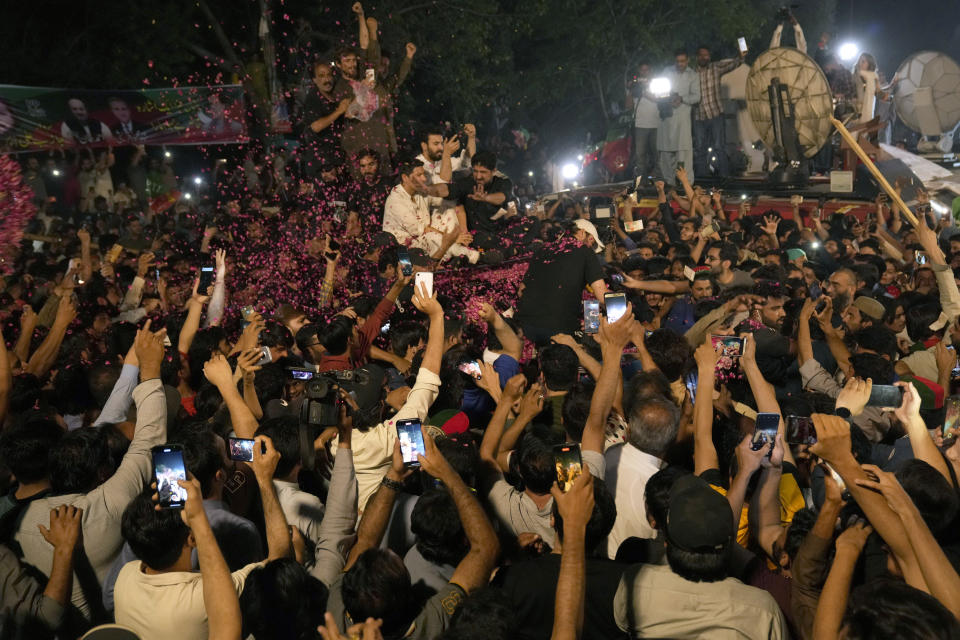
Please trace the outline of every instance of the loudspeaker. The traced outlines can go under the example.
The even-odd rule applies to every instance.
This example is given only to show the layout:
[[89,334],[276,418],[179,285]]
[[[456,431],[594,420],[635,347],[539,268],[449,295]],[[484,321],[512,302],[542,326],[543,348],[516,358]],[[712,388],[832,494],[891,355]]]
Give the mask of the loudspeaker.
[[[907,202],[916,198],[917,188],[921,188],[923,185],[919,178],[912,172],[902,160],[896,159],[885,160],[875,164],[892,187],[898,178],[903,178],[906,183],[901,193],[902,199]],[[866,167],[862,164],[858,164],[854,179],[854,196],[873,200],[882,190],[878,182]]]

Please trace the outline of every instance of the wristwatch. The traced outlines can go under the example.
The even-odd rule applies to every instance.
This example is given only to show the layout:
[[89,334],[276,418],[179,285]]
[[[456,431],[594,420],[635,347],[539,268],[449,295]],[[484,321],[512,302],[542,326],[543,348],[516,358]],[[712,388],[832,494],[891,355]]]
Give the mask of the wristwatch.
[[846,407],[836,407],[834,414],[849,421],[851,418],[851,411]]

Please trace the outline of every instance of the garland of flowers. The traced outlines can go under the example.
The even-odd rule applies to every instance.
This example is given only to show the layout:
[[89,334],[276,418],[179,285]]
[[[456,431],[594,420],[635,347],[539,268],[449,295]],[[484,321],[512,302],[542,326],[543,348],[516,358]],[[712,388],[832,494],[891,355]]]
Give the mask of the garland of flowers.
[[32,200],[34,195],[32,190],[23,181],[19,165],[9,155],[0,155],[0,275],[10,275],[14,270],[15,253],[21,242],[26,225],[36,212],[36,208]]

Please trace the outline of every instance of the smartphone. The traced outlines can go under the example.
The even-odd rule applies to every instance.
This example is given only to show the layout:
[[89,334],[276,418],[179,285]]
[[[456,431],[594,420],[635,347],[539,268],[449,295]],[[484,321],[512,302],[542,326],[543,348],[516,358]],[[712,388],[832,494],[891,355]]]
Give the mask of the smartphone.
[[741,357],[744,349],[745,339],[734,336],[716,335],[711,336],[712,343],[715,349],[718,345],[722,345],[721,356],[734,358]]
[[412,263],[408,252],[405,247],[400,247],[398,250],[398,257],[401,269],[401,273],[405,276],[409,276],[413,274],[412,267]]
[[458,365],[458,369],[462,372],[467,374],[475,379],[479,379],[482,375],[482,370],[479,361],[469,361],[463,362]]
[[255,440],[241,438],[231,437],[228,440],[229,454],[230,460],[238,461],[253,462],[253,449]]
[[611,283],[619,285],[623,284],[625,280],[623,275],[619,273],[610,273],[610,279]]
[[758,413],[755,422],[755,429],[752,446],[753,451],[757,451],[774,442],[779,427],[780,415],[776,413]]
[[901,406],[902,402],[903,391],[901,387],[890,385],[873,385],[870,396],[865,406],[888,407],[897,407]]
[[272,362],[272,355],[269,348],[266,346],[261,346],[261,356],[257,363],[257,366],[263,366]]
[[947,435],[948,431],[957,427],[957,421],[960,416],[960,395],[953,395],[948,398],[945,404],[946,411],[942,434]]
[[821,299],[817,304],[815,308],[815,310],[818,314],[823,312],[823,311],[826,307],[827,303],[827,299]]
[[375,82],[375,70],[373,69],[367,69],[365,72],[365,79],[371,83]]
[[159,496],[159,505],[161,508],[182,509],[187,498],[186,489],[179,485],[179,480],[186,480],[186,471],[183,459],[182,449],[179,445],[171,444],[153,446],[151,450],[154,469],[154,478]]
[[197,293],[200,295],[208,295],[208,288],[213,285],[214,277],[214,267],[202,267],[200,271],[199,282],[197,289]]
[[915,263],[918,265],[923,265],[927,264],[929,260],[927,255],[925,252],[917,250],[915,253]]
[[433,296],[433,292],[434,276],[433,272],[417,272],[414,281],[416,289],[419,289],[422,282],[428,296]]
[[686,376],[685,381],[685,386],[688,391],[690,396],[692,402],[696,397],[698,385],[698,371],[694,371]]
[[684,275],[689,281],[693,282],[695,278],[696,272],[695,270],[688,266],[685,266],[683,270]]
[[111,263],[115,263],[123,251],[123,246],[119,244],[114,244],[108,252],[106,257],[107,261]]
[[254,307],[252,306],[244,306],[241,310],[242,323],[242,327],[245,328],[251,323],[249,319],[255,311]]
[[836,482],[840,489],[842,493],[846,491],[846,487],[845,483],[840,475],[829,463],[825,461],[821,461],[825,469],[830,475],[832,479]]
[[814,281],[809,287],[809,295],[812,300],[816,300],[820,298],[822,294],[822,290],[818,282]]
[[789,415],[786,420],[786,440],[787,444],[796,445],[811,445],[817,442],[816,432],[810,417]]
[[289,372],[291,377],[296,380],[310,380],[314,378],[315,373],[312,369],[294,367],[290,367],[287,369]]
[[681,169],[685,168],[685,164],[684,161],[677,161],[676,165],[677,167],[677,168]]
[[589,334],[597,334],[599,330],[600,315],[599,300],[585,300],[583,303],[583,317],[584,333]]
[[642,231],[644,229],[643,220],[636,220],[634,221],[628,221],[624,222],[624,228],[627,233]]
[[737,39],[739,50],[740,52],[745,54],[748,50],[746,41],[744,37],[740,37]]
[[718,233],[720,228],[718,222],[712,220],[709,225],[700,230],[700,235],[704,238],[708,238],[713,236]]
[[566,492],[571,489],[576,478],[580,476],[582,472],[582,461],[580,447],[579,443],[567,443],[553,446],[553,450],[557,481],[558,486],[562,492]]
[[396,423],[397,435],[400,442],[402,457],[403,462],[405,466],[418,467],[419,465],[418,455],[425,455],[425,449],[420,420],[414,419],[407,420],[398,420]]
[[620,319],[626,311],[626,296],[622,293],[607,293],[604,297],[604,301],[608,322],[613,323]]
[[331,238],[328,242],[328,246],[331,252],[339,252],[341,247],[339,242]]

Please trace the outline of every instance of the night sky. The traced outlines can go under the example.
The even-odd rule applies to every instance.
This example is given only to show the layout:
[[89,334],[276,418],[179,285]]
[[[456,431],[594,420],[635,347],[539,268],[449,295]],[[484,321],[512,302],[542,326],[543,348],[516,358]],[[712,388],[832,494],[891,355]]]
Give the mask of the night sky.
[[[960,61],[960,0],[837,0],[836,31],[841,41],[851,40],[858,42],[862,50],[872,53],[876,56],[881,71],[888,81],[907,55],[922,50],[936,50],[946,53],[955,60]],[[807,37],[811,50],[819,35],[811,33]],[[853,25],[849,20],[853,4]]]

